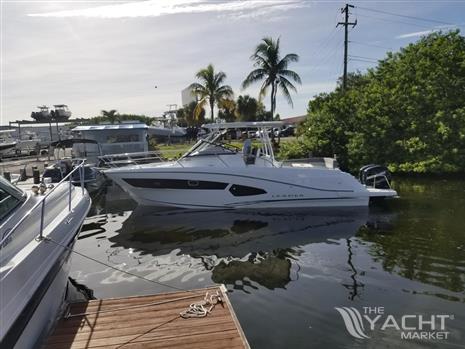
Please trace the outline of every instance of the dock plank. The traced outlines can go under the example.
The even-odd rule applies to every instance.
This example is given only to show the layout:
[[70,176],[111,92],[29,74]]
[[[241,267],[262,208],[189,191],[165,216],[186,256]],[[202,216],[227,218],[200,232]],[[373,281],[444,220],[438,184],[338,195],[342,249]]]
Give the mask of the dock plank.
[[[75,349],[86,348],[129,348],[133,349],[144,348],[250,348],[238,321],[228,297],[226,288],[222,285],[198,290],[175,292],[155,295],[97,300],[72,304],[69,309],[72,317],[60,319],[52,335],[48,339],[44,347],[50,349],[70,348]],[[192,303],[201,301],[207,292],[220,292],[223,303],[219,303],[206,317],[184,319],[178,314],[187,308]]]

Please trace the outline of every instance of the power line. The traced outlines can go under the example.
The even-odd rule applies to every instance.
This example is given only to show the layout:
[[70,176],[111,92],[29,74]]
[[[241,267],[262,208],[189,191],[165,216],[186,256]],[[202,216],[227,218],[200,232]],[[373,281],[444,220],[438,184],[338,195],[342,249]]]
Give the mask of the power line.
[[353,43],[355,44],[368,46],[381,48],[384,49],[390,50],[394,49],[391,47],[387,47],[374,44],[360,42],[358,41],[352,41],[352,40],[348,42]]
[[331,48],[330,42],[331,43],[332,43],[336,33],[336,28],[333,28],[333,29],[330,35],[323,41],[322,41],[320,45],[315,49],[316,53],[317,54],[313,55],[314,59],[319,59],[326,55],[326,54]]
[[354,58],[358,58],[363,59],[372,60],[377,62],[379,60],[374,58],[361,56],[355,55],[349,55],[349,57]]
[[324,62],[331,57],[335,56],[336,53],[342,45],[343,43],[343,39],[342,39],[338,41],[334,47],[328,47],[328,49],[324,54],[319,57],[318,56],[319,61]]
[[362,14],[360,14],[357,16],[369,18],[381,21],[388,22],[403,24],[412,26],[425,29],[430,29],[430,27],[425,25],[421,25],[416,23],[412,23],[401,21],[385,18],[381,18],[379,17]]
[[314,57],[315,61],[316,59],[316,64],[313,65],[309,71],[309,73],[314,71],[318,69],[320,69],[321,64],[325,63],[328,64],[328,63],[333,61],[336,56],[336,53],[342,45],[343,43],[343,39],[340,39],[334,47],[328,47],[326,51],[322,54],[320,54]]
[[348,60],[353,61],[355,61],[367,63],[377,64],[379,62],[367,60],[363,59],[351,58]]
[[[330,44],[333,40],[337,31],[337,27],[333,27],[329,35],[319,42],[319,43],[315,50],[316,51],[316,55],[312,56],[317,60],[323,57],[327,53],[330,48]],[[337,21],[337,17],[339,14],[335,12],[335,18]],[[340,43],[336,44],[339,45],[339,44]]]
[[404,15],[386,11],[369,8],[358,6],[356,7],[359,9],[374,12],[379,13],[405,18],[421,21],[436,23],[440,24],[451,25],[455,25],[452,23],[437,20],[435,19],[424,18],[415,16]]

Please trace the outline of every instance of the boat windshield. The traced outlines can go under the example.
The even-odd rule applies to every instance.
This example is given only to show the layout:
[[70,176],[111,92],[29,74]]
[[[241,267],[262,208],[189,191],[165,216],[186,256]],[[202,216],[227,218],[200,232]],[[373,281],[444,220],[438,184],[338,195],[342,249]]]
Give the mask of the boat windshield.
[[14,186],[6,180],[0,176],[0,221],[12,212],[24,199],[24,193],[19,189]]
[[227,132],[214,132],[205,138],[198,141],[183,157],[189,157],[209,155],[223,155],[234,154],[238,153],[241,149],[240,148],[222,141],[222,136]]

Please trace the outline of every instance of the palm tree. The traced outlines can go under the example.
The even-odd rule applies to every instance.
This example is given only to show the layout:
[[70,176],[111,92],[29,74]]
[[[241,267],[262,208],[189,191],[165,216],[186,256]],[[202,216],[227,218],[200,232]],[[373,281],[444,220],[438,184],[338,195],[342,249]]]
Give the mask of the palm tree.
[[255,70],[251,71],[242,84],[242,88],[245,89],[254,83],[263,81],[259,94],[259,101],[266,95],[268,88],[271,88],[271,111],[273,118],[276,107],[276,95],[279,88],[288,102],[293,107],[292,99],[290,95],[290,90],[297,92],[296,87],[289,81],[292,80],[301,85],[301,80],[298,74],[292,70],[288,70],[288,65],[292,62],[298,62],[299,56],[293,53],[285,55],[282,59],[280,56],[280,41],[279,37],[276,41],[269,37],[265,37],[256,48],[254,53],[250,58],[254,63]]
[[116,120],[117,121],[120,122],[119,117],[117,113],[117,110],[109,110],[111,111],[102,110],[101,113],[104,118],[108,119],[109,122],[111,122],[111,124],[114,124]]
[[257,111],[258,111],[259,103],[256,99],[247,95],[243,95],[245,96],[240,95],[237,99],[236,105],[237,105],[236,109],[236,113],[238,117],[241,121],[256,121]]
[[226,78],[226,74],[220,71],[216,73],[212,64],[209,64],[207,67],[197,72],[196,77],[199,81],[191,84],[189,87],[198,98],[198,102],[195,111],[195,116],[198,117],[205,106],[208,103],[210,107],[212,121],[214,121],[214,105],[224,105],[228,103],[228,100],[231,100],[233,96],[233,92],[231,87],[223,84]]

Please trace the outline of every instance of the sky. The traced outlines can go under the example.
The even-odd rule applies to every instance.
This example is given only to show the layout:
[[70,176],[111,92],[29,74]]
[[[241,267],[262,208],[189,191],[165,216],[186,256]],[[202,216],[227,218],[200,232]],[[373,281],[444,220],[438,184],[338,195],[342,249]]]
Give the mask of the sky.
[[[1,18],[1,62],[0,125],[19,119],[29,119],[32,111],[39,105],[67,104],[75,117],[92,117],[104,110],[116,109],[120,113],[143,114],[150,116],[159,116],[168,109],[168,104],[181,104],[181,91],[195,80],[195,73],[210,63],[227,74],[226,83],[232,87],[236,96],[245,93],[258,98],[258,85],[243,91],[240,87],[243,80],[254,67],[249,55],[264,36],[280,37],[282,54],[297,53],[301,59],[289,67],[300,75],[302,82],[293,98],[293,108],[278,93],[277,112],[283,118],[306,114],[308,102],[316,94],[333,90],[343,70],[344,29],[335,25],[343,19],[340,9],[345,3],[340,1],[266,0],[241,0],[219,1],[193,0],[124,0],[118,1],[64,0],[46,1],[0,0]],[[351,21],[357,20],[357,26],[349,30],[349,71],[362,70],[376,66],[376,61],[383,58],[387,51],[395,51],[434,30],[465,29],[465,1],[433,1],[411,2],[389,1],[352,1]],[[268,109],[270,104],[268,95],[264,101]]]

